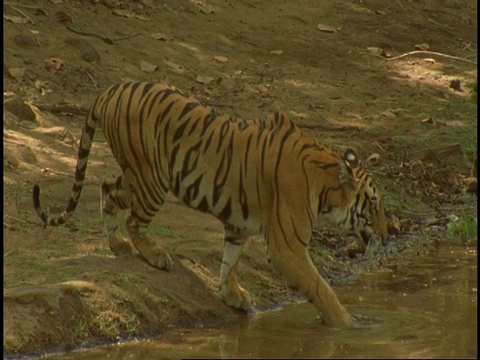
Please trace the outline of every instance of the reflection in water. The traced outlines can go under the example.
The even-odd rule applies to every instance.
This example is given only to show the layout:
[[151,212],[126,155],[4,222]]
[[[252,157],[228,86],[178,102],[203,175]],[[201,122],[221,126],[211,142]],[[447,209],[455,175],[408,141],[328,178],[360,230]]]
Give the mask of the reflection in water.
[[360,358],[449,358],[468,357],[475,358],[477,353],[477,276],[476,251],[444,249],[427,258],[419,258],[401,263],[390,269],[366,274],[359,282],[336,290],[342,301],[352,313],[357,315],[363,325],[355,329],[335,329],[321,325],[317,319],[314,308],[307,303],[290,305],[279,310],[258,314],[242,323],[235,323],[220,329],[210,329],[174,331],[158,340],[141,341],[81,352],[74,352],[57,357],[61,359],[139,359],[156,358],[161,359],[200,358]]

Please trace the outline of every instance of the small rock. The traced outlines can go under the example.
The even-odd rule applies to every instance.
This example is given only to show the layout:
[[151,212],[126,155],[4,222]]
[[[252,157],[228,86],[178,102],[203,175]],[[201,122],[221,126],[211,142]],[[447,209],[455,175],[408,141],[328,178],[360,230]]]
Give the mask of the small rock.
[[283,50],[273,50],[269,52],[271,53],[269,54],[277,55],[281,55],[283,54]]
[[415,47],[416,49],[424,51],[428,51],[430,48],[429,44],[425,43],[420,43],[422,44],[416,44]]
[[144,72],[150,73],[155,71],[157,69],[158,65],[152,64],[148,62],[142,60],[140,63],[140,69]]
[[200,75],[196,77],[196,82],[200,83],[201,84],[207,84],[211,83],[214,79],[213,77],[207,76],[202,76]]
[[92,64],[98,62],[100,62],[100,56],[97,50],[90,43],[86,42],[80,47],[80,57],[84,60]]
[[449,87],[456,91],[463,92],[463,90],[461,86],[461,81],[459,79],[455,79],[450,82]]
[[227,57],[219,55],[215,55],[214,57],[213,55],[213,59],[220,63],[228,63],[229,59]]
[[337,29],[335,27],[328,25],[322,24],[318,24],[317,29],[322,32],[333,33],[337,32]]
[[19,34],[15,36],[14,41],[16,45],[22,48],[29,49],[27,48],[38,47],[38,43],[36,39],[33,36],[21,34]]
[[9,111],[16,116],[21,120],[25,120],[34,121],[36,120],[36,116],[34,112],[30,106],[24,102],[20,96],[14,96],[4,101],[4,106],[5,110]]
[[83,40],[76,38],[67,38],[63,41],[67,44],[74,47],[80,47],[83,42]]
[[24,77],[25,73],[25,68],[9,68],[8,71],[9,75],[15,79],[19,81]]
[[101,61],[100,56],[98,52],[93,45],[92,45],[87,41],[82,39],[74,38],[67,38],[63,41],[68,45],[79,48],[80,53],[80,57],[84,60],[92,64]]

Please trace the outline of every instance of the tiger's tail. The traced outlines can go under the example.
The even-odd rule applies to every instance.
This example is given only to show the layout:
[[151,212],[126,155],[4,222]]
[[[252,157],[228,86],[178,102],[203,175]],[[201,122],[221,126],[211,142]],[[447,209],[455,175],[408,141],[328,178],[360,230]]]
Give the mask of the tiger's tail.
[[81,137],[77,156],[77,160],[75,172],[75,179],[73,184],[69,201],[64,211],[59,216],[49,219],[49,213],[48,209],[42,209],[40,202],[40,188],[38,184],[34,185],[32,194],[33,198],[33,203],[35,210],[45,225],[58,226],[65,223],[70,217],[76,209],[82,190],[88,161],[88,157],[90,152],[98,121],[95,115],[97,101],[90,110],[85,122]]

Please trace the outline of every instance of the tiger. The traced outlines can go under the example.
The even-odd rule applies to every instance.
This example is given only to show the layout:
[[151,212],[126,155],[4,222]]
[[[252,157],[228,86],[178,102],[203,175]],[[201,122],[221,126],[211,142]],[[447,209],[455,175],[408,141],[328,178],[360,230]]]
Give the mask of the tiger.
[[219,297],[228,306],[249,312],[255,309],[250,294],[237,282],[237,269],[241,253],[248,238],[259,234],[266,242],[268,263],[282,276],[290,287],[302,293],[314,306],[325,324],[333,326],[355,326],[355,320],[342,305],[329,285],[318,272],[309,255],[308,248],[317,219],[324,217],[367,237],[374,236],[384,239],[387,235],[383,200],[369,173],[362,167],[354,150],[348,148],[342,157],[302,132],[286,113],[278,111],[261,118],[245,120],[241,118],[218,113],[212,107],[203,105],[189,94],[173,86],[159,83],[131,81],[112,85],[99,95],[88,112],[79,143],[74,180],[68,205],[60,215],[50,218],[40,203],[40,187],[35,183],[32,194],[34,209],[45,225],[57,226],[67,222],[77,207],[82,190],[89,156],[96,129],[99,125],[113,154],[121,169],[120,176],[101,183],[101,211],[109,245],[116,255],[132,253],[133,248],[127,240],[118,236],[118,210],[128,210],[125,225],[131,242],[146,262],[157,269],[171,270],[173,263],[171,255],[147,234],[148,227],[169,193],[189,207],[212,215],[222,222],[224,229],[223,257],[220,270]]

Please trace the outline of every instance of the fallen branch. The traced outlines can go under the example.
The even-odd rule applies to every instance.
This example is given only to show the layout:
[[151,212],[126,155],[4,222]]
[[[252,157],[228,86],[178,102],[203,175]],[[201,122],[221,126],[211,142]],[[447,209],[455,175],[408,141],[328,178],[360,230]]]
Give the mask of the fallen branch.
[[17,222],[23,224],[38,224],[38,223],[33,221],[20,219],[6,214],[4,217]]
[[113,38],[96,33],[92,32],[83,31],[67,25],[67,29],[75,33],[82,35],[88,36],[97,37],[101,39],[105,42],[113,45],[117,42],[121,40],[124,40],[129,39],[142,34],[140,32],[125,36],[116,38]]
[[444,57],[450,59],[457,60],[465,62],[476,65],[477,63],[476,61],[472,61],[467,59],[454,56],[437,52],[427,51],[418,50],[409,52],[406,53],[401,55],[386,59],[381,63],[378,65],[380,66],[386,62],[398,60],[405,57],[413,55],[417,55],[421,54],[428,55],[432,55]]
[[407,12],[405,8],[400,0],[397,0],[397,2],[403,10],[406,15],[407,13]]
[[227,103],[213,102],[205,102],[206,105],[213,107],[228,107],[233,109],[235,107],[232,105]]
[[435,216],[438,214],[434,213],[421,213],[415,212],[404,210],[399,210],[400,213],[405,214],[412,215],[420,217],[428,217]]
[[329,131],[341,131],[356,130],[360,130],[360,128],[356,126],[349,125],[343,126],[328,125],[320,124],[311,125],[303,124],[297,124],[299,128],[316,129],[317,129]]
[[451,31],[453,31],[455,30],[450,27],[446,25],[434,20],[430,18],[426,20],[438,26]]
[[[27,19],[34,25],[35,25],[35,23],[29,16],[19,9],[14,6],[9,4],[10,8],[11,8],[16,11],[20,14],[24,16]],[[17,4],[16,6],[18,6]]]
[[304,124],[299,124],[297,125],[301,128],[314,129],[319,129],[329,131],[343,131],[356,130],[356,131],[360,130],[360,128],[356,126],[350,125],[334,125],[318,111],[314,105],[310,103],[310,106],[316,113],[327,125],[321,124],[310,125]]
[[83,72],[90,78],[90,79],[92,82],[96,90],[100,89],[99,88],[98,84],[97,82],[91,74],[87,70],[81,69],[79,70]]
[[32,9],[40,9],[41,7],[40,5],[36,6],[37,5],[26,5],[17,3],[5,2],[4,1],[4,5],[6,5],[20,7]]
[[[8,252],[4,255],[4,259],[6,258],[13,253],[17,251],[18,251],[18,249],[14,249]],[[11,225],[10,225],[4,222],[4,225],[13,226]]]
[[36,103],[31,103],[32,105],[36,107],[40,110],[49,111],[53,113],[70,113],[76,115],[80,115],[84,116],[88,113],[89,109],[81,107],[78,106],[73,104],[67,103],[52,104]]
[[[41,169],[42,175],[44,178],[47,174],[51,174],[60,176],[73,179],[75,178],[74,175],[64,173],[53,170],[46,168]],[[47,196],[48,198],[48,194],[44,194]],[[54,200],[50,198],[52,201]]]

